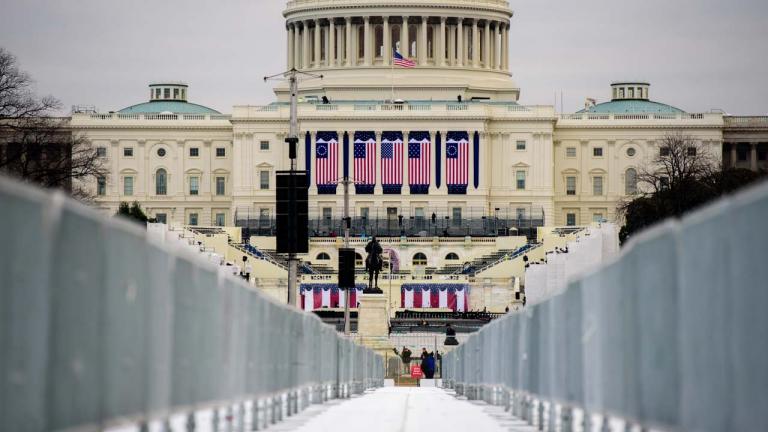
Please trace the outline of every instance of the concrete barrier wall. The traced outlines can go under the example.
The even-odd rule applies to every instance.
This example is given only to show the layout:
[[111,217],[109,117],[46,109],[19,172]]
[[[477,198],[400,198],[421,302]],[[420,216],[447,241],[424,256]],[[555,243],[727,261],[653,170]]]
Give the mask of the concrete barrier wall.
[[768,230],[768,184],[763,184],[694,213],[681,221],[664,223],[634,238],[615,260],[571,283],[565,292],[549,300],[491,323],[455,350],[445,355],[443,364],[448,384],[470,397],[508,403],[513,412],[534,424],[556,416],[563,425],[572,423],[574,409],[583,413],[582,418],[591,419],[593,414],[623,419],[626,423],[673,430],[719,431],[765,429],[768,404]]
[[343,338],[314,316],[274,302],[239,279],[225,275],[198,255],[150,242],[144,229],[129,222],[105,217],[58,194],[51,195],[0,177],[0,378],[0,431],[42,431],[71,429],[100,430],[117,421],[127,421],[141,425],[179,412],[279,397],[280,412],[295,413],[299,395],[310,402],[347,395],[383,383],[383,360],[370,351]]

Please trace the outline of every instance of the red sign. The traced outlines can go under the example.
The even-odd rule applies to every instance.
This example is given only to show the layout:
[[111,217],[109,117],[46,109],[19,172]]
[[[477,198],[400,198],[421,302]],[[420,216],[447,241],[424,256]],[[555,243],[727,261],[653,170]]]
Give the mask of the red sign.
[[412,365],[411,368],[411,377],[416,379],[420,379],[423,377],[423,373],[421,368],[420,365]]

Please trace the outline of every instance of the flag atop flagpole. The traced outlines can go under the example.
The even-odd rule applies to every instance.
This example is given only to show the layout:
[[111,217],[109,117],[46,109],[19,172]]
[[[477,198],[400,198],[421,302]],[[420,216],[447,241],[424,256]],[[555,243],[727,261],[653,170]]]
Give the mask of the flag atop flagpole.
[[402,67],[407,68],[416,68],[416,62],[410,59],[404,57],[397,51],[395,51],[393,61],[393,65]]

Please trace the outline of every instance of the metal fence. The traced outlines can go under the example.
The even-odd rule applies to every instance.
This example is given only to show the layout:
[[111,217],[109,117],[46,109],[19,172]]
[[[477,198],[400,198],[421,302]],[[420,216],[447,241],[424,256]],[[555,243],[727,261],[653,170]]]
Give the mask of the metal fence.
[[608,431],[612,421],[621,421],[629,431],[634,427],[697,431],[732,431],[765,430],[768,401],[768,239],[768,183],[721,201],[677,222],[668,222],[636,237],[624,250],[617,260],[571,283],[565,292],[545,302],[492,322],[457,349],[444,356],[444,372],[450,386],[468,397],[505,405],[516,415],[544,430],[575,430],[578,418],[587,431],[600,421]]
[[52,195],[0,178],[0,385],[0,431],[101,430],[124,423],[138,425],[142,432],[181,414],[186,418],[186,430],[194,430],[203,409],[214,413],[212,422],[234,421],[253,430],[329,398],[345,397],[383,383],[384,360],[369,350],[343,338],[316,317],[270,301],[265,296],[195,255],[148,242],[146,231],[128,222],[107,218],[58,194]]

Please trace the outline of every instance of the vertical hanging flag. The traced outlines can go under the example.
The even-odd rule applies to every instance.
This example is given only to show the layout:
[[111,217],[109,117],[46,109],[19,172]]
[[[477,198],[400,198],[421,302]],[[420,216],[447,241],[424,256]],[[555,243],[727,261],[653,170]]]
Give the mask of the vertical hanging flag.
[[408,155],[408,169],[410,192],[412,194],[428,194],[431,174],[430,166],[431,144],[429,132],[411,132],[409,136]]
[[476,190],[479,186],[479,181],[480,173],[479,168],[480,158],[479,160],[480,154],[480,137],[479,132],[475,131],[474,135],[473,156],[474,183],[474,187]]
[[336,194],[338,179],[338,132],[317,132],[316,145],[316,162],[315,166],[316,172],[316,182],[318,190],[318,194]]
[[357,194],[373,194],[376,182],[376,137],[374,132],[355,132],[354,137],[354,171],[353,176]]
[[381,169],[383,192],[385,194],[401,194],[403,181],[403,136],[402,132],[382,132],[381,155]]
[[469,181],[469,134],[466,132],[448,132],[446,143],[446,182],[449,194],[466,194]]
[[436,188],[441,188],[441,157],[442,159],[441,148],[442,136],[440,132],[437,132],[435,138],[435,184]]

